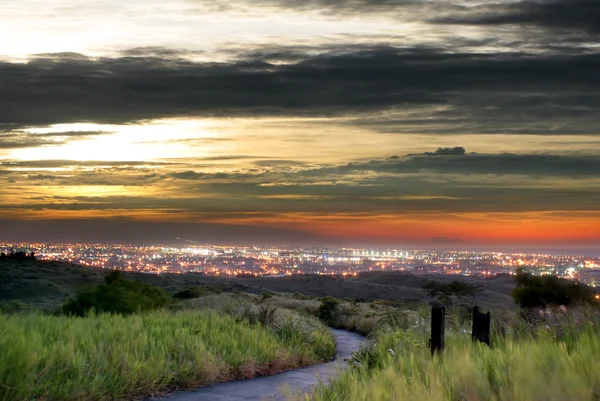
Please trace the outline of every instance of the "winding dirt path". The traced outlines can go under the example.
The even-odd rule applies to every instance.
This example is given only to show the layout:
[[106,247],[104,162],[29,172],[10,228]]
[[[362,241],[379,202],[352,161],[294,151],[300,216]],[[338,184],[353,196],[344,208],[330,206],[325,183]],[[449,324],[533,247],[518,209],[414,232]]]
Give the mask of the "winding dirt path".
[[190,391],[177,392],[160,398],[154,398],[150,400],[175,401],[214,401],[285,400],[289,394],[310,392],[320,381],[327,382],[334,377],[339,369],[345,369],[347,365],[344,359],[350,357],[352,352],[358,350],[365,337],[361,335],[343,330],[330,329],[337,342],[335,361],[320,364],[285,372],[279,374],[247,380],[231,382],[205,387]]

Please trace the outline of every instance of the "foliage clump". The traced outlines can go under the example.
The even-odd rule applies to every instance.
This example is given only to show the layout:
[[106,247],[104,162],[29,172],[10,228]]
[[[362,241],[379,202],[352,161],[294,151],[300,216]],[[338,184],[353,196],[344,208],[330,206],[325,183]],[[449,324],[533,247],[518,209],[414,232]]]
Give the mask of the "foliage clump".
[[575,303],[593,303],[595,299],[595,292],[593,288],[581,283],[559,278],[555,276],[534,276],[523,271],[519,271],[516,277],[516,282],[517,286],[512,292],[513,298],[518,305],[524,308],[531,308],[563,305],[568,306]]
[[0,261],[21,261],[19,262],[28,261],[35,261],[36,259],[35,253],[32,251],[28,253],[24,251],[16,251],[12,248],[8,254],[4,252],[0,253]]
[[471,303],[473,304],[475,299],[476,294],[482,290],[479,286],[463,282],[456,280],[454,280],[449,283],[439,283],[432,281],[425,283],[423,287],[429,296],[437,298],[442,304],[455,304],[453,303],[463,304],[466,299],[471,299]]
[[201,297],[207,294],[208,292],[203,289],[199,287],[188,287],[178,292],[173,295],[174,298],[179,299],[192,299]]
[[105,278],[105,283],[79,291],[76,297],[66,302],[62,307],[62,312],[67,315],[86,316],[90,311],[101,312],[114,313],[126,315],[139,312],[159,309],[165,306],[170,302],[170,298],[166,292],[160,288],[141,282],[122,278],[120,271],[114,270],[109,273]]
[[15,314],[26,313],[32,311],[32,307],[27,304],[17,300],[15,300],[8,303],[0,305],[0,313],[4,313],[8,315]]
[[327,324],[331,325],[335,325],[337,316],[339,309],[339,301],[332,297],[329,296],[322,298],[320,306],[318,310],[318,318]]

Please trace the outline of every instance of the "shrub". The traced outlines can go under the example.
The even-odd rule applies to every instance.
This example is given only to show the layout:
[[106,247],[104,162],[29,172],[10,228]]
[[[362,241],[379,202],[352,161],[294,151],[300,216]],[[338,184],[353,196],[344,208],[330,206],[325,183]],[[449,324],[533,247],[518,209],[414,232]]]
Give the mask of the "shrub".
[[268,327],[273,325],[275,318],[274,318],[277,308],[272,308],[268,305],[264,305],[266,306],[261,306],[259,309],[258,316],[258,320],[263,327]]
[[512,291],[512,295],[516,303],[523,308],[529,308],[564,305],[567,306],[573,303],[590,303],[594,302],[595,292],[593,288],[581,283],[559,278],[554,276],[536,276],[520,271],[516,277],[517,287]]
[[198,287],[187,287],[187,288],[174,294],[173,297],[179,299],[189,299],[198,298],[207,294],[208,293],[204,290]]
[[463,282],[456,280],[454,280],[449,283],[438,283],[433,281],[429,281],[424,284],[423,287],[428,296],[438,298],[438,301],[444,304],[450,305],[454,303],[464,304],[465,300],[471,298],[471,304],[474,304],[476,294],[482,290],[479,286]]
[[162,289],[149,284],[136,281],[123,279],[119,271],[112,271],[105,278],[105,284],[92,287],[79,291],[76,297],[66,302],[62,307],[62,312],[67,315],[84,316],[88,314],[92,309],[98,312],[116,313],[125,315],[143,311],[159,309],[167,305],[170,301],[169,297]]
[[339,301],[332,297],[328,296],[323,298],[320,306],[318,310],[318,317],[324,322],[331,325],[335,324],[335,322],[339,308]]
[[0,313],[11,314],[17,314],[31,311],[32,310],[31,306],[27,304],[17,300],[15,300],[8,303],[0,305]]

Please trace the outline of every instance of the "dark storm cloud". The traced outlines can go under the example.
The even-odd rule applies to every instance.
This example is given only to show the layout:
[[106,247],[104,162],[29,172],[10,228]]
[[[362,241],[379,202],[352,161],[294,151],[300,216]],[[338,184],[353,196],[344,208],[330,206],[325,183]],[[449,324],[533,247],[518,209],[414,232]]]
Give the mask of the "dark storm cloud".
[[[420,156],[418,155],[427,156],[447,156],[456,155],[460,156],[465,155],[466,151],[465,147],[454,147],[450,148],[439,148],[434,152],[426,152],[422,154],[410,154],[406,156]],[[400,158],[397,156],[393,156],[388,160],[397,160]]]
[[370,128],[382,133],[420,133],[425,132],[443,134],[458,134],[473,133],[496,134],[508,133],[542,135],[551,135],[574,134],[593,135],[600,132],[600,120],[596,112],[600,99],[600,95],[591,87],[591,93],[551,93],[549,86],[547,91],[539,91],[535,93],[501,92],[470,91],[469,95],[456,96],[442,108],[422,108],[408,115],[404,115],[401,110],[396,115],[389,113],[385,116],[364,116],[348,123],[352,125]]
[[[585,32],[593,34],[600,33],[600,3],[596,0],[542,0],[500,1],[488,0],[452,2],[444,0],[257,0],[250,3],[253,8],[264,7],[302,11],[317,11],[333,17],[344,17],[350,14],[359,15],[380,14],[386,17],[406,20],[449,24],[492,25],[512,25],[528,27],[537,27]],[[247,6],[250,2],[240,1],[218,1],[218,10],[242,10],[241,6]]]
[[[299,186],[325,182],[324,186],[332,186],[331,181],[339,181],[345,186],[344,178],[355,183],[359,182],[365,185],[380,185],[393,183],[393,175],[424,175],[428,178],[435,174],[464,176],[473,175],[512,175],[526,177],[543,177],[596,178],[600,169],[600,156],[594,155],[564,154],[543,154],[487,153],[477,154],[472,152],[468,153],[462,146],[451,148],[439,148],[435,151],[409,155],[401,157],[397,156],[363,162],[355,162],[339,165],[315,167],[295,167],[282,166],[278,169],[268,170],[209,173],[190,170],[170,173],[164,177],[189,181],[198,181],[204,184],[216,181],[223,182],[225,186],[233,183],[251,186],[259,184],[275,185],[279,182]],[[260,191],[269,191],[264,185]]]
[[78,131],[62,132],[40,133],[32,133],[20,131],[0,131],[0,150],[5,149],[12,149],[38,147],[61,145],[71,141],[84,139],[95,136],[109,134],[108,132],[88,131],[76,132]]
[[454,2],[435,0],[291,0],[262,0],[251,4],[258,5],[300,10],[317,10],[334,15],[380,13],[390,16],[405,19],[409,14],[412,19],[433,22],[459,24],[488,25],[502,25],[506,24],[566,29],[573,31],[584,31],[595,34],[600,33],[600,3],[596,0],[549,0],[495,1],[490,0]]
[[125,56],[138,57],[157,57],[169,59],[170,58],[176,59],[179,58],[183,58],[192,55],[198,55],[202,53],[201,51],[190,51],[183,49],[173,49],[157,46],[148,46],[144,47],[141,47],[123,50],[122,54]]
[[90,171],[61,174],[26,174],[27,179],[45,185],[59,185],[63,186],[86,185],[90,185],[109,186],[113,185],[126,186],[144,186],[152,184],[160,180],[161,177],[157,174],[146,171],[122,170],[115,171],[110,169],[104,169],[104,170],[89,172]]
[[540,0],[536,1],[524,1],[509,3],[498,2],[494,4],[484,4],[473,7],[465,7],[460,15],[452,15],[434,19],[435,22],[459,24],[486,25],[502,25],[506,24],[517,25],[530,25],[558,29],[566,29],[572,31],[585,31],[592,34],[600,34],[600,3],[596,0]]
[[[384,47],[372,49],[354,50],[350,53],[333,52],[305,58],[294,64],[277,65],[255,59],[248,59],[227,63],[196,63],[181,58],[129,57],[92,59],[70,55],[34,59],[24,64],[0,62],[0,83],[0,124],[33,125],[73,122],[97,122],[124,123],[154,118],[176,116],[221,116],[274,115],[297,116],[363,115],[383,110],[401,110],[416,107],[443,106],[446,111],[436,111],[433,117],[448,125],[448,130],[464,128],[462,122],[472,118],[475,130],[534,133],[560,128],[561,133],[595,131],[600,121],[596,110],[600,100],[600,54],[565,55],[487,54],[448,53],[443,49],[400,49]],[[584,127],[577,121],[585,121]]]
[[510,153],[492,154],[483,154],[465,153],[465,149],[461,147],[441,148],[437,151],[397,158],[393,157],[385,160],[374,160],[364,163],[359,162],[318,170],[308,170],[307,173],[320,175],[326,171],[330,173],[341,172],[345,173],[366,171],[380,173],[412,173],[425,172],[443,174],[485,174],[560,177],[597,177],[600,170],[600,156],[584,155],[528,154],[514,154]]
[[[600,156],[580,155],[470,153],[462,147],[450,147],[415,155],[390,157],[374,160],[317,167],[288,164],[270,166],[266,169],[250,169],[228,172],[208,172],[201,170],[183,170],[184,166],[165,165],[152,168],[98,167],[91,171],[42,172],[13,171],[10,177],[17,182],[5,190],[21,193],[19,188],[27,187],[31,194],[28,202],[17,203],[20,208],[36,210],[108,210],[112,209],[192,212],[196,214],[222,213],[224,218],[232,213],[285,212],[353,213],[366,211],[382,213],[441,211],[446,212],[498,211],[597,210],[600,203],[600,187],[598,183]],[[53,192],[54,196],[48,196],[38,190],[50,186],[73,186],[80,185],[152,185],[153,191],[147,195],[89,196],[61,196],[59,192]],[[5,203],[1,209],[8,210],[17,207],[15,203]]]
[[73,197],[37,197],[35,203],[0,205],[0,209],[57,210],[85,211],[94,210],[142,210],[165,211],[171,213],[191,213],[198,218],[216,217],[233,219],[245,217],[258,217],[257,214],[300,212],[305,213],[369,213],[450,212],[509,212],[563,210],[597,210],[600,194],[597,188],[582,189],[494,187],[472,184],[451,186],[438,182],[419,181],[415,179],[399,178],[392,180],[388,179],[388,183],[381,187],[340,184],[333,185],[282,187],[262,187],[250,184],[209,184],[197,189],[197,195],[210,191],[220,191],[213,197],[178,197],[164,198],[145,196]]
[[37,138],[33,137],[14,134],[0,133],[0,150],[11,149],[27,148],[32,147],[38,147],[56,145],[64,143],[64,141],[55,141],[41,138]]
[[[478,186],[478,177],[487,175],[525,177],[548,179],[556,178],[589,179],[599,178],[600,156],[587,154],[555,154],[479,153],[469,152],[463,147],[459,147],[439,148],[435,151],[334,165],[313,166],[286,160],[261,160],[256,168],[249,168],[232,171],[212,172],[215,166],[208,170],[201,164],[195,168],[191,164],[127,162],[91,162],[53,161],[9,162],[0,163],[0,170],[24,177],[30,180],[53,180],[52,185],[141,185],[149,183],[173,183],[191,191],[195,188],[210,189],[220,192],[234,187],[235,191],[252,190],[249,195],[270,195],[282,192],[271,192],[271,188],[291,186],[362,187],[372,186],[377,191],[406,179],[420,181],[438,176],[475,177],[474,183]],[[54,172],[41,172],[37,169],[53,168],[70,167],[68,171]],[[347,195],[342,192],[334,195]]]
[[[190,171],[170,175],[171,178],[197,182],[186,187],[199,192],[219,194],[219,198],[232,200],[220,204],[221,208],[236,207],[235,202],[245,197],[242,203],[247,210],[282,210],[310,211],[311,209],[324,211],[341,210],[345,211],[368,210],[392,211],[405,210],[483,211],[488,210],[504,211],[569,209],[596,210],[600,195],[595,183],[600,169],[600,157],[584,155],[520,154],[468,154],[462,146],[414,155],[315,168],[300,168],[293,171],[272,171],[256,173],[220,173],[212,174]],[[257,203],[246,199],[253,196],[274,197]],[[572,180],[573,188],[564,188],[564,179]],[[210,199],[202,203],[211,204]]]

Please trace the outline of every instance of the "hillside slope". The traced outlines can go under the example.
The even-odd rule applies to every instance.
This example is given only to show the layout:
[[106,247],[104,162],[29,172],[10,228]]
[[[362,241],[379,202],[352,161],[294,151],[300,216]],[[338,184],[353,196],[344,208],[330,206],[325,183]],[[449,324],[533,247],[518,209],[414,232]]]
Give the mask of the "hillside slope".
[[[477,301],[483,305],[509,306],[513,304],[510,292],[514,285],[511,277],[498,277],[487,279],[467,277],[433,275],[429,276],[418,276],[403,272],[368,272],[352,278],[309,275],[279,277],[227,278],[207,276],[195,273],[185,274],[163,274],[159,275],[131,272],[124,272],[124,277],[150,283],[164,289],[172,294],[189,286],[205,286],[217,292],[226,291],[238,291],[254,293],[260,293],[266,290],[278,292],[299,293],[312,297],[333,296],[339,298],[362,299],[368,301],[380,299],[408,302],[431,301],[422,288],[427,281],[447,282],[453,280],[459,280],[482,286],[483,291],[477,294]],[[59,262],[6,261],[0,263],[0,304],[16,300],[27,303],[44,310],[52,310],[76,293],[77,289],[87,285],[101,284],[106,270]]]

